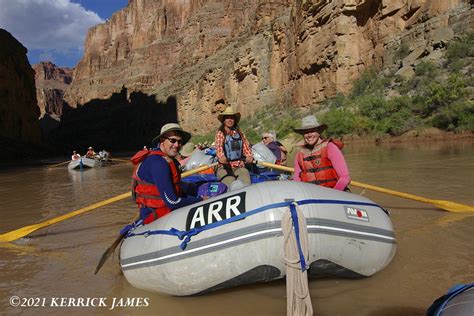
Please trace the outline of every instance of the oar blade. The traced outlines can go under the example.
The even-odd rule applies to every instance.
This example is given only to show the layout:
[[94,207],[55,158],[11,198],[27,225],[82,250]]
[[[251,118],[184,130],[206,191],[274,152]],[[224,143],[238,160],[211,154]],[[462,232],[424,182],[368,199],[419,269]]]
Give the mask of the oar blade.
[[38,227],[38,224],[33,224],[35,225],[31,225],[6,233],[0,235],[0,242],[10,242],[23,237],[33,232],[42,227],[42,226]]
[[118,245],[123,238],[124,238],[125,234],[121,235],[114,241],[114,242],[103,254],[95,270],[94,274],[97,274],[98,272],[110,256],[115,250]]
[[447,210],[453,212],[474,212],[474,206],[467,205],[449,201],[441,200],[435,200],[434,199],[433,204],[439,208]]

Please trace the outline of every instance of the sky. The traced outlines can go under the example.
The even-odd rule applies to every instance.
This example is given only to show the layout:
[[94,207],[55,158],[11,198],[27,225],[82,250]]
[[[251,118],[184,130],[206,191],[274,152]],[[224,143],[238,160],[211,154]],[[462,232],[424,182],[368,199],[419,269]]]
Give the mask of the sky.
[[84,40],[90,27],[104,22],[116,12],[127,6],[129,0],[0,0],[0,28],[6,29],[10,33],[28,49],[28,58],[31,65],[35,64],[41,61],[50,61],[61,67],[75,67],[83,55]]

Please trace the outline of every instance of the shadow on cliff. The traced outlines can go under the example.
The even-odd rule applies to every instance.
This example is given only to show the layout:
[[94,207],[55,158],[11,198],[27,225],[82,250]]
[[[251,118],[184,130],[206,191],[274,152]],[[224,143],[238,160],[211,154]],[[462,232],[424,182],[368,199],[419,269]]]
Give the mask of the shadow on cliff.
[[159,134],[161,126],[169,122],[177,122],[177,103],[175,97],[169,97],[165,103],[157,102],[155,96],[145,94],[141,92],[132,92],[127,99],[127,89],[123,88],[120,93],[115,93],[108,99],[94,99],[79,107],[68,111],[64,113],[58,126],[50,132],[47,142],[55,147],[69,154],[74,149],[83,154],[90,145],[97,151],[104,149],[114,152],[121,151],[135,151],[140,149],[145,145],[150,145],[152,139]]

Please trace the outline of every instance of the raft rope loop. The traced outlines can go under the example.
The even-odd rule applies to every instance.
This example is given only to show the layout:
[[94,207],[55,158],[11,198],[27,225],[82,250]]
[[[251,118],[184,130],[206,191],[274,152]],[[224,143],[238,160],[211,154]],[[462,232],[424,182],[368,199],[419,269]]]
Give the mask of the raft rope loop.
[[309,258],[309,247],[308,234],[305,217],[295,201],[289,205],[289,211],[282,216],[281,225],[284,238],[284,259],[286,267],[287,313],[288,316],[306,316],[313,315],[313,310],[308,285],[307,267],[306,263]]

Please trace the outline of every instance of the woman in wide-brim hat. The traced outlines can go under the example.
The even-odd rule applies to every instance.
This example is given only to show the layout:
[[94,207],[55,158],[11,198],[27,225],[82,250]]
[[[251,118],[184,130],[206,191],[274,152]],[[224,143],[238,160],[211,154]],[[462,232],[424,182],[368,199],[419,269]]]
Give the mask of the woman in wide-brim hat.
[[327,124],[320,124],[314,115],[303,117],[300,127],[292,129],[297,133],[303,135],[304,143],[296,154],[294,162],[294,175],[293,180],[298,181],[308,182],[340,190],[346,190],[347,186],[350,182],[349,170],[341,150],[343,146],[341,141],[321,138],[321,134],[327,129]]
[[251,163],[253,159],[252,151],[249,143],[246,137],[239,127],[238,124],[242,115],[234,110],[229,105],[225,110],[218,115],[218,119],[222,124],[216,132],[215,139],[216,153],[219,163],[216,175],[220,181],[229,186],[236,180],[240,180],[245,185],[251,184],[249,171],[245,167],[245,163]]

